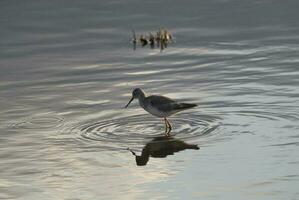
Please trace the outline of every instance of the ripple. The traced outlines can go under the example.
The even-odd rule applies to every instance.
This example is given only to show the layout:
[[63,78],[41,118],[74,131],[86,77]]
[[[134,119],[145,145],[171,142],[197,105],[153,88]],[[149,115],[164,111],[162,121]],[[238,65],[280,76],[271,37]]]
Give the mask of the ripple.
[[55,128],[61,126],[64,120],[65,119],[58,116],[35,116],[33,117],[24,118],[18,121],[13,122],[9,124],[9,128],[18,129],[44,129]]
[[[164,131],[165,129],[163,121],[146,114],[138,115],[123,117],[119,117],[119,118],[97,122],[86,122],[74,127],[69,130],[72,135],[75,134],[78,139],[86,141],[94,141],[99,142],[99,145],[103,147],[114,148],[125,148],[129,146],[143,145],[150,140],[158,136],[164,135]],[[170,118],[173,128],[171,135],[178,139],[181,139],[185,141],[197,141],[201,139],[206,140],[210,138],[216,134],[215,131],[219,126],[219,118],[211,115],[188,115],[182,114],[182,115]]]
[[245,116],[258,118],[265,119],[272,121],[281,121],[282,119],[292,121],[298,121],[298,116],[296,116],[296,113],[285,113],[271,112],[267,111],[253,110],[244,110],[235,112],[237,114],[241,116]]

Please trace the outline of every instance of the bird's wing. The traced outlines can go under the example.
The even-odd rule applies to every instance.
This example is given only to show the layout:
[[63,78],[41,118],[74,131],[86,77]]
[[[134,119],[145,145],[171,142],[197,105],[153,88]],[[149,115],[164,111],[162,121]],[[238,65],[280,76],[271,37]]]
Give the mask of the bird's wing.
[[148,97],[147,96],[147,100],[151,106],[155,107],[162,111],[167,111],[172,110],[177,106],[177,102],[169,98],[162,96],[153,95]]

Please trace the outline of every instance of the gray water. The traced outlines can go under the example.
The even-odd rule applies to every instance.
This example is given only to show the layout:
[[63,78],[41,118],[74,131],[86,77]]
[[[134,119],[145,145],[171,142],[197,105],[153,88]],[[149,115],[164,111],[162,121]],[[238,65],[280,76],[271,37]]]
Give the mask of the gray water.
[[[299,24],[298,1],[261,0],[161,1],[130,0],[100,1],[44,1],[30,0],[26,1],[2,0],[0,6],[0,199],[81,199],[268,199],[299,199],[299,173]],[[127,110],[123,108],[129,100],[132,90],[138,86],[150,94],[162,94],[180,101],[198,103],[198,107],[177,114],[169,118],[173,126],[172,140],[154,143],[165,134],[163,121],[143,111],[135,101]],[[138,46],[135,52],[130,42],[132,28],[139,34],[153,32],[165,27],[173,34],[175,41],[162,51]],[[139,156],[143,149],[168,148],[174,143],[199,145],[200,150],[188,149],[160,157],[150,156],[145,166],[136,166],[135,157],[126,149],[131,148]]]

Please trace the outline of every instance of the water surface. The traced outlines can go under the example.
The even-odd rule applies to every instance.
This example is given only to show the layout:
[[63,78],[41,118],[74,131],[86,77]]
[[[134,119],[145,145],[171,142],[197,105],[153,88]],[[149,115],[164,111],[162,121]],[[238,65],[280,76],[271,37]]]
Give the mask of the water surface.
[[[299,182],[299,127],[298,123],[299,115],[299,40],[298,3],[294,1],[236,1],[232,0],[194,1],[87,1],[4,1],[0,3],[0,199],[175,199],[297,199]],[[176,144],[197,144],[200,150],[188,149],[160,157],[151,156],[145,166],[136,166],[135,158],[126,148],[132,149],[137,155],[141,155],[143,149],[156,149],[164,132],[163,121],[148,114],[133,103],[128,110],[123,108],[130,98],[131,92],[134,87],[140,87],[150,94],[162,94],[182,101],[198,103],[198,107],[178,114],[169,119],[173,125],[172,140],[164,142],[166,147]],[[139,34],[156,31],[160,28],[168,28],[176,39],[164,50],[137,47],[135,51],[130,43],[132,28]]]

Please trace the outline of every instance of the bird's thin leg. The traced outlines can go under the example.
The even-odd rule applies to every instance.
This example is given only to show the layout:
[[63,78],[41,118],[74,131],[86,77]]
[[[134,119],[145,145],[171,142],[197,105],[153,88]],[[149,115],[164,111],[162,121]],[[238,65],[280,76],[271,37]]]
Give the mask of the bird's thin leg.
[[165,118],[166,121],[170,130],[172,130],[172,127],[169,121]]
[[168,132],[168,125],[167,120],[168,119],[164,118],[165,128],[165,133],[167,136]]
[[165,122],[167,123],[168,127],[168,132],[166,134],[167,136],[171,135],[169,133],[171,132],[172,128],[172,127],[169,121],[165,118]]

